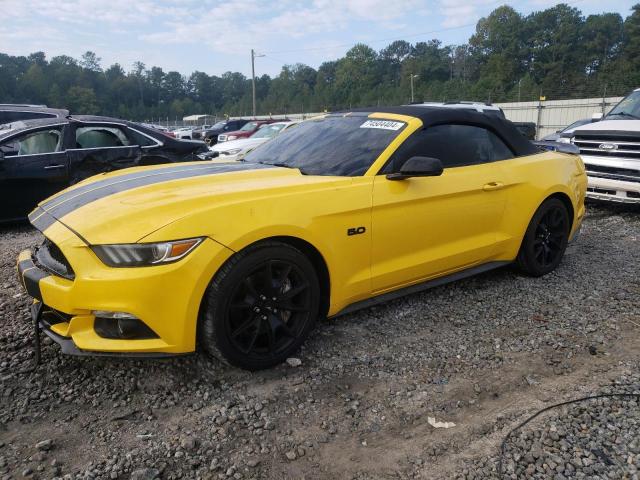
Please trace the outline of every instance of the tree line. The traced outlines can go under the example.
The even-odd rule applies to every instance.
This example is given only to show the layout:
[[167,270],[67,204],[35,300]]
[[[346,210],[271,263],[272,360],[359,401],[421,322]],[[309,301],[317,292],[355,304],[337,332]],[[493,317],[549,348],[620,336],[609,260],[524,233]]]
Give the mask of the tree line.
[[[399,40],[378,51],[364,44],[356,44],[341,58],[323,63],[316,69],[302,63],[284,65],[277,76],[262,75],[256,78],[257,114],[314,112],[361,106],[401,104],[410,101],[410,78],[414,76],[415,101],[477,100],[490,102],[537,100],[541,94],[548,99],[622,95],[632,88],[640,86],[640,4],[635,5],[627,17],[612,13],[585,16],[577,9],[563,3],[525,16],[507,5],[499,7],[477,22],[475,33],[463,45],[443,45],[439,40],[411,43]],[[227,72],[219,76],[196,71],[187,76],[155,66],[148,68],[143,62],[135,62],[128,72],[118,62],[104,69],[97,54],[88,50],[79,60],[62,54],[48,59],[42,51],[25,56],[13,56],[0,53],[0,103],[31,103],[68,108],[72,113],[99,114],[137,120],[177,118],[196,113],[237,116],[251,114],[251,79],[238,72]]]

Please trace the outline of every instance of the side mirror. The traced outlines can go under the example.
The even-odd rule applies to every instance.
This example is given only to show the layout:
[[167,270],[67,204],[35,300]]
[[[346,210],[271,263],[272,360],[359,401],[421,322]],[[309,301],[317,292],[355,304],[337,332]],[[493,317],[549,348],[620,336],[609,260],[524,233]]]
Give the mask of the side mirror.
[[389,180],[402,180],[413,177],[419,177],[440,176],[443,172],[442,162],[438,158],[419,156],[415,156],[407,160],[401,168],[399,173],[392,173],[385,176]]
[[596,112],[598,113],[593,113],[591,120],[592,122],[596,122],[602,119],[603,118],[603,114],[600,112]]

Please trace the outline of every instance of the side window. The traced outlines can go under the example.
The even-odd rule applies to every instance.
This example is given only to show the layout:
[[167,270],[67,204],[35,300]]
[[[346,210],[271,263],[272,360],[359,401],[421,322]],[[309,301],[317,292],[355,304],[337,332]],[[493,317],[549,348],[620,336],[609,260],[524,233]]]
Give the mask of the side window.
[[10,140],[3,144],[1,148],[6,157],[50,153],[60,151],[61,145],[61,131],[58,129],[51,129],[42,131],[27,133]]
[[116,127],[96,126],[80,127],[76,129],[76,148],[95,148],[114,147],[129,146],[130,142],[125,134],[121,129]]
[[142,147],[147,146],[154,146],[158,144],[158,142],[136,130],[129,128],[129,137],[133,140],[134,144]]
[[448,168],[485,163],[512,158],[514,155],[504,142],[492,132],[484,128],[475,126],[458,124],[444,124],[426,128],[413,134],[393,156],[383,173],[398,172],[405,161],[414,156],[425,156],[437,158],[442,162],[444,168]]

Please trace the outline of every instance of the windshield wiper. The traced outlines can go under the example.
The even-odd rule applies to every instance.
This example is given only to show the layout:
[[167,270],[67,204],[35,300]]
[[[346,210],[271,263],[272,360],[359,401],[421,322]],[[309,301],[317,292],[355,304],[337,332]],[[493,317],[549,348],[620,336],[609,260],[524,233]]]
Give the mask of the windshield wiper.
[[283,162],[275,162],[273,163],[265,161],[266,162],[257,162],[257,163],[265,165],[270,165],[270,166],[287,168],[299,170],[302,175],[306,175],[306,173],[299,167],[293,166]]
[[266,161],[259,161],[255,163],[266,165],[274,166],[278,167],[293,168],[283,162],[272,162],[268,160],[264,160]]
[[620,111],[622,112],[617,112],[608,114],[607,116],[616,116],[620,115],[621,116],[625,116],[630,117],[636,119],[640,119],[640,116],[635,115],[628,112]]

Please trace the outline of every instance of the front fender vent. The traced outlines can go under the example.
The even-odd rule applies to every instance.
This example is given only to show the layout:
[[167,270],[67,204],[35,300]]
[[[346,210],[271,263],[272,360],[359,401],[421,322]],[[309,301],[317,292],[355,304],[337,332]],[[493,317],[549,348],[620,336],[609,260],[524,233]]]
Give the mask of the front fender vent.
[[43,269],[55,275],[71,280],[75,279],[75,274],[71,266],[59,247],[49,240],[45,238],[43,244],[36,248],[34,255],[34,262]]

